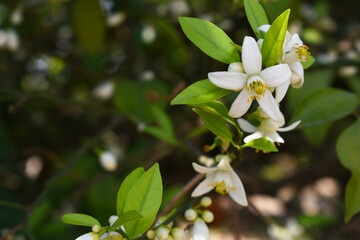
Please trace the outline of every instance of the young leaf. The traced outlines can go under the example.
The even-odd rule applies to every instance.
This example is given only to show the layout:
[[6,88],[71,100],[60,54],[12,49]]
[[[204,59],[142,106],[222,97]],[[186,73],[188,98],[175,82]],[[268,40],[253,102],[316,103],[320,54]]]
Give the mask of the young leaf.
[[257,0],[244,0],[244,5],[247,18],[252,28],[258,39],[263,38],[263,33],[257,30],[260,26],[265,24],[269,24],[268,18],[267,17],[265,11],[261,5]]
[[124,213],[124,207],[128,194],[130,190],[133,186],[134,184],[145,172],[143,168],[139,167],[133,171],[125,178],[120,187],[118,191],[117,198],[117,202],[116,207],[117,211],[117,215],[120,216]]
[[301,62],[302,65],[304,69],[308,69],[315,61],[315,58],[312,56],[311,55],[309,61]]
[[163,191],[161,176],[158,163],[155,163],[149,170],[142,174],[140,178],[134,183],[127,196],[124,208],[124,212],[134,210],[140,213],[143,218],[131,222],[126,224],[125,225],[126,232],[129,237],[132,238],[136,237],[145,232],[152,224],[156,216],[162,201],[162,189]]
[[218,99],[232,92],[231,90],[223,89],[218,87],[213,84],[207,79],[196,82],[185,89],[181,92],[172,100],[170,104],[172,105],[187,104],[200,104],[208,102],[214,100]]
[[137,211],[133,210],[132,210],[120,215],[119,215],[118,219],[113,223],[109,229],[110,230],[114,230],[125,224],[138,219],[142,218],[142,217]]
[[72,214],[66,214],[62,216],[62,220],[65,224],[66,223],[74,225],[86,226],[93,227],[94,225],[98,225],[101,226],[101,225],[98,220],[88,215],[75,213],[70,213]]
[[235,144],[232,139],[232,135],[227,125],[222,118],[209,112],[200,109],[194,108],[193,107],[193,111],[197,113],[200,117],[207,128],[213,133],[217,136],[218,136],[226,140],[231,142],[235,147],[239,146]]
[[221,62],[229,64],[233,62],[239,62],[239,55],[236,49],[233,44],[233,41],[227,36],[225,32],[212,23],[205,20],[195,18],[185,17],[179,17],[179,21],[183,31],[190,41],[192,42],[206,54],[211,57]]
[[348,182],[345,191],[345,222],[349,222],[352,217],[357,213],[360,212],[360,174],[354,174],[353,172],[352,176]]
[[262,61],[266,68],[274,65],[278,62],[283,46],[287,29],[289,16],[290,14],[290,8],[284,12],[277,18],[275,20],[265,35],[261,50],[262,57]]
[[360,162],[359,158],[360,154],[360,143],[359,139],[360,135],[360,118],[353,124],[345,130],[340,136],[337,141],[336,146],[336,151],[342,165],[354,173],[357,172],[360,176]]
[[300,103],[292,117],[291,123],[297,120],[301,120],[301,122],[297,128],[302,128],[310,126],[317,125],[333,121],[344,117],[350,114],[356,110],[357,104],[357,99],[355,94],[343,90],[332,88],[326,88],[314,92],[307,97]]
[[78,0],[74,2],[73,15],[73,25],[75,34],[77,38],[80,43],[85,49],[89,53],[93,54],[98,52],[103,42],[105,35],[105,19],[98,0]]
[[242,147],[250,147],[259,150],[267,152],[278,152],[278,150],[274,145],[272,142],[265,138],[260,138],[251,141],[241,146]]

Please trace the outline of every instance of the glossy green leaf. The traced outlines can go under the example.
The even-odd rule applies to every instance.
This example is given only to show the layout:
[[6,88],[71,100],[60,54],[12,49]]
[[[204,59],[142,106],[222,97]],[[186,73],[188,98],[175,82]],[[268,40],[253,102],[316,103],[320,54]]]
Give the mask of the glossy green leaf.
[[72,213],[70,214],[66,214],[62,216],[62,220],[65,224],[66,223],[74,225],[86,226],[93,227],[94,225],[98,225],[101,226],[101,225],[98,220],[90,216],[85,214]]
[[358,76],[354,76],[352,77],[346,78],[346,82],[350,88],[353,92],[357,93],[358,96],[360,96],[360,77]]
[[138,219],[142,218],[142,217],[137,211],[133,210],[132,210],[118,216],[118,219],[111,225],[110,230],[114,230],[125,224]]
[[242,147],[250,147],[259,150],[267,152],[278,152],[278,150],[274,145],[272,142],[265,138],[260,138],[251,141],[241,146]]
[[195,107],[200,108],[207,111],[215,114],[221,117],[226,121],[231,124],[235,127],[238,128],[236,121],[231,117],[228,114],[229,111],[225,105],[221,102],[215,100],[203,104],[193,105]]
[[133,221],[129,223],[125,224],[125,228],[127,235],[131,238],[136,237],[145,232],[152,224],[155,219],[161,204],[163,191],[161,176],[158,163],[155,163],[149,170],[142,174],[140,178],[134,183],[127,196],[123,212],[134,210],[140,213],[143,218]]
[[360,212],[360,174],[354,174],[353,172],[352,176],[348,182],[345,191],[345,222],[349,222],[350,220],[356,213]]
[[300,103],[292,117],[291,123],[301,119],[301,122],[297,128],[302,128],[310,126],[317,125],[333,121],[344,117],[354,112],[357,106],[357,99],[355,94],[343,90],[332,88],[326,88],[314,92],[306,98]]
[[172,100],[170,104],[172,105],[187,104],[200,104],[208,102],[214,100],[218,99],[232,92],[231,90],[223,89],[218,87],[213,84],[207,79],[196,82],[185,89],[181,92]]
[[130,190],[133,186],[136,181],[145,173],[145,170],[141,167],[138,168],[134,170],[125,178],[120,187],[117,194],[117,201],[116,205],[117,213],[118,216],[122,215],[124,212],[124,207],[128,194]]
[[155,120],[158,125],[159,126],[148,126],[143,130],[146,132],[152,135],[169,143],[174,145],[178,144],[178,143],[175,136],[172,123],[169,117],[163,109],[156,105],[152,105],[151,108],[152,113]]
[[225,32],[212,23],[208,21],[196,18],[184,17],[179,17],[179,21],[183,31],[190,41],[192,42],[206,54],[211,57],[221,62],[229,64],[233,62],[239,62],[239,55],[236,49],[233,44],[233,41],[227,36]]
[[327,216],[323,214],[317,214],[315,215],[302,215],[297,217],[297,220],[300,225],[307,228],[312,227],[324,227],[334,225],[332,224],[336,223],[336,219],[335,217]]
[[85,49],[89,53],[93,54],[98,52],[103,42],[105,35],[105,19],[98,0],[76,0],[74,4],[73,13],[73,25],[75,34],[77,38],[80,43]]
[[360,134],[360,121],[359,118],[356,122],[347,128],[345,130],[340,136],[337,141],[336,146],[336,151],[342,165],[354,173],[360,174],[360,140],[359,142]]
[[308,69],[315,61],[315,58],[312,56],[311,55],[309,61],[301,62],[302,65],[304,69]]
[[290,14],[290,8],[284,12],[277,18],[275,20],[265,35],[261,50],[263,64],[267,67],[273,66],[278,62],[283,46],[287,29],[289,16]]
[[247,18],[252,28],[258,39],[263,38],[263,33],[257,30],[260,26],[265,24],[269,24],[268,18],[267,17],[265,11],[260,3],[256,0],[244,0],[244,5]]

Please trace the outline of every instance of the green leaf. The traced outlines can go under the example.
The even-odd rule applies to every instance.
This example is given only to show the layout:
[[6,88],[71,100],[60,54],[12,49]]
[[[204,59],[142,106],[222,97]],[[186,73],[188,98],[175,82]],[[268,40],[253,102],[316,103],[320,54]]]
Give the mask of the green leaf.
[[324,227],[332,225],[335,223],[336,223],[336,219],[334,217],[330,217],[323,214],[317,214],[315,215],[302,215],[298,217],[297,216],[297,220],[301,226],[308,228],[311,227]]
[[269,24],[268,18],[267,17],[265,11],[260,3],[256,0],[244,0],[244,5],[247,18],[252,28],[258,39],[263,38],[263,33],[257,30],[260,26],[265,24]]
[[72,214],[66,214],[62,216],[62,220],[65,224],[66,223],[74,225],[87,226],[92,227],[95,225],[99,225],[101,228],[101,225],[98,220],[88,215],[75,213],[70,213]]
[[343,90],[332,88],[326,88],[314,92],[306,98],[300,103],[292,117],[291,123],[301,119],[301,122],[297,128],[302,128],[315,125],[318,125],[336,120],[344,117],[354,112],[357,106],[357,99],[355,94]]
[[197,113],[200,117],[207,128],[213,133],[217,136],[218,136],[226,140],[231,142],[235,147],[239,146],[235,144],[232,139],[232,135],[227,124],[226,124],[222,118],[212,113],[202,110],[201,109],[193,108],[193,111]]
[[348,182],[345,191],[345,222],[349,222],[352,217],[357,213],[360,212],[360,175],[358,174],[354,174],[353,172],[352,176]]
[[45,202],[35,208],[31,215],[29,219],[29,226],[32,231],[35,231],[41,229],[44,224],[47,220],[52,211],[53,207],[50,202],[51,201],[45,201]]
[[358,96],[360,96],[360,77],[358,76],[352,76],[354,77],[346,78],[346,82],[350,88],[350,89],[354,91],[353,92],[357,93]]
[[218,99],[232,92],[231,90],[223,89],[218,87],[213,84],[207,79],[196,82],[185,89],[181,92],[172,100],[170,104],[172,105],[187,104],[199,104],[208,102],[214,100]]
[[151,108],[152,113],[154,118],[158,125],[159,126],[148,126],[143,130],[146,132],[173,145],[177,145],[178,143],[175,136],[173,129],[172,123],[169,117],[163,109],[156,105],[152,105]]
[[179,21],[183,31],[190,41],[192,42],[206,54],[211,57],[221,62],[229,64],[233,62],[239,62],[239,55],[236,49],[233,44],[233,41],[227,36],[225,32],[212,23],[202,19],[186,17],[179,17]]
[[119,215],[117,220],[113,223],[109,229],[110,230],[114,230],[125,224],[138,219],[142,218],[142,217],[137,211],[133,210],[132,210],[120,215]]
[[242,147],[250,147],[259,150],[267,152],[278,152],[278,150],[274,145],[272,142],[265,138],[260,138],[251,141],[241,146]]
[[340,136],[337,141],[336,146],[336,151],[342,165],[354,173],[360,174],[360,143],[359,139],[360,135],[360,118],[356,122],[347,128],[345,130]]
[[76,0],[74,5],[73,12],[73,26],[75,34],[77,38],[80,43],[85,49],[89,53],[93,54],[98,52],[103,42],[105,35],[105,20],[98,0]]
[[124,208],[124,212],[134,210],[140,213],[143,217],[142,219],[136,220],[130,223],[125,224],[126,234],[131,238],[136,237],[145,232],[152,224],[156,217],[158,211],[161,204],[163,191],[161,176],[158,163],[156,163],[146,172],[134,183],[127,196]]
[[283,46],[287,29],[289,16],[290,14],[290,8],[284,12],[277,18],[275,20],[265,35],[261,50],[263,64],[267,67],[273,66],[278,62]]
[[128,194],[130,190],[133,186],[136,181],[145,173],[144,169],[141,167],[139,167],[131,172],[124,180],[121,185],[118,191],[117,198],[116,209],[117,207],[117,215],[119,216],[123,214],[124,212],[124,207]]
[[308,69],[315,61],[315,58],[312,56],[311,55],[309,61],[301,62],[302,65],[304,69]]
[[303,134],[310,143],[314,146],[319,146],[325,139],[329,130],[331,129],[331,123],[327,123],[323,124],[309,127],[302,129],[302,131]]

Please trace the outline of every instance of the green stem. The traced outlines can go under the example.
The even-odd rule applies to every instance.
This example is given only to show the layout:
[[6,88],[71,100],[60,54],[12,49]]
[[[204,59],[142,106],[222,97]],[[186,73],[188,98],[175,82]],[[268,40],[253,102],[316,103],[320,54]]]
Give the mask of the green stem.
[[25,211],[29,210],[28,209],[27,207],[20,204],[18,204],[6,201],[0,200],[0,206],[8,207],[17,209]]

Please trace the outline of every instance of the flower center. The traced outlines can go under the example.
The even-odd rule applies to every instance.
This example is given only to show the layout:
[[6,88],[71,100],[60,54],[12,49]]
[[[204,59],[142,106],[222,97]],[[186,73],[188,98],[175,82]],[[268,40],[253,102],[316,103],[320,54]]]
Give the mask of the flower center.
[[294,50],[295,48],[297,55],[298,53],[298,59],[299,57],[300,61],[304,61],[308,62],[310,59],[310,54],[312,53],[308,52],[309,47],[305,45],[298,46],[300,45],[297,42],[294,47]]
[[222,195],[227,194],[232,190],[234,190],[237,188],[233,187],[229,187],[225,185],[227,184],[223,181],[221,182],[211,183],[210,186],[215,187],[215,191]]
[[248,81],[251,83],[247,85],[247,90],[250,96],[250,98],[246,101],[254,100],[255,98],[258,100],[265,96],[265,92],[268,88],[265,82],[262,81],[257,78],[256,79],[252,79],[256,76],[251,76]]

